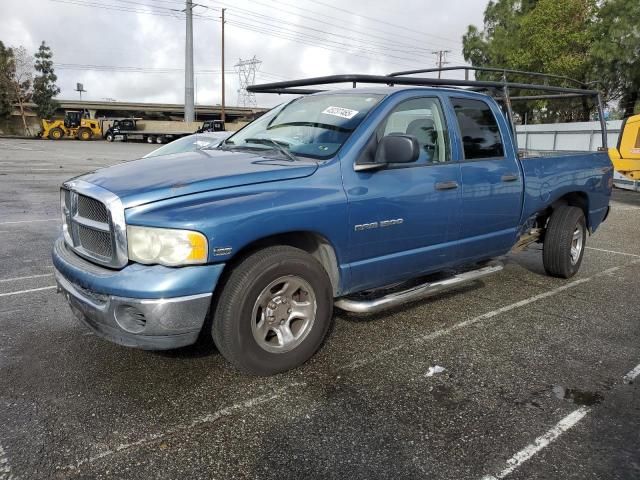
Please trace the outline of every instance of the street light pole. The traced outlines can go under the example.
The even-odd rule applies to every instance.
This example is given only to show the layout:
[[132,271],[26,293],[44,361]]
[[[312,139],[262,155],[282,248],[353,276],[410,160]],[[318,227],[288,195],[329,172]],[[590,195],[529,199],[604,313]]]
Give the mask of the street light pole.
[[184,119],[185,122],[194,122],[194,82],[193,59],[193,20],[192,15],[193,5],[192,0],[186,0],[186,6],[185,10],[186,16],[185,69],[185,96]]
[[224,34],[225,26],[225,12],[226,8],[222,8],[221,12],[221,33],[222,37],[221,40],[221,76],[221,120],[224,124],[225,120],[225,32]]

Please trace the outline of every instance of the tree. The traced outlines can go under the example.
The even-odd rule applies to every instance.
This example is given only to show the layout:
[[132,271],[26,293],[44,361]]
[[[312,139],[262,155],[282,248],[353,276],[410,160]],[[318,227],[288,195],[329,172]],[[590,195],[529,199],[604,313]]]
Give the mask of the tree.
[[22,119],[25,134],[31,133],[26,122],[25,103],[30,100],[32,95],[33,68],[33,59],[24,47],[20,47],[13,49],[14,59],[14,66],[12,74],[12,85],[14,92],[16,102],[18,105]]
[[595,78],[599,79],[607,89],[610,98],[620,99],[620,109],[624,112],[624,116],[629,116],[640,111],[639,97],[640,93],[640,2],[636,0],[608,0],[601,5],[595,27],[595,40],[592,46],[591,53],[594,59]]
[[[515,49],[520,47],[519,43],[523,40],[518,33],[521,19],[526,15],[536,6],[537,0],[493,0],[488,3],[484,13],[484,28],[481,32],[476,26],[470,25],[467,32],[463,37],[463,57],[474,66],[491,66],[509,68],[513,68],[511,58]],[[478,78],[492,78],[494,75],[479,72]]]
[[13,51],[11,48],[6,48],[4,44],[0,40],[0,118],[8,118],[11,114],[13,110],[14,98],[15,94],[12,85],[12,71],[13,73],[15,63]]
[[38,51],[35,55],[35,69],[38,73],[33,83],[33,100],[36,105],[36,112],[41,119],[50,119],[60,104],[53,98],[61,91],[55,84],[57,77],[54,72],[53,63],[52,58],[53,54],[49,46],[43,41],[40,46]]
[[[463,52],[465,59],[475,66],[487,66],[538,72],[566,76],[586,83],[592,79],[593,63],[590,53],[594,33],[593,21],[597,12],[596,0],[497,0],[489,2],[484,14],[484,28],[481,32],[476,26],[470,26],[463,38]],[[586,100],[582,102],[550,101],[522,103],[516,102],[513,107],[521,117],[527,115],[546,120],[554,116],[559,116],[566,120],[588,120],[592,106]],[[512,80],[529,80],[511,76]],[[569,81],[565,86],[576,86]],[[479,78],[490,76],[482,73]]]

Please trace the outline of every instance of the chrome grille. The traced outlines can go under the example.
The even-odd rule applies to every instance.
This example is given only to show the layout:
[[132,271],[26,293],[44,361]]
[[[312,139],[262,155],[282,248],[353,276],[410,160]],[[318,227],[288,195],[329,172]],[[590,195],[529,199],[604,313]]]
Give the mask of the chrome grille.
[[111,259],[112,255],[112,244],[110,232],[101,231],[82,225],[77,225],[77,236],[80,246],[86,251],[107,259]]
[[77,211],[78,216],[102,223],[108,224],[109,222],[108,212],[104,204],[99,201],[84,195],[78,194]]
[[127,265],[126,244],[126,226],[124,222],[124,210],[120,201],[114,194],[100,187],[82,181],[78,180],[65,183],[61,191],[61,204],[64,236],[66,244],[76,253],[96,263],[111,267],[119,268]]

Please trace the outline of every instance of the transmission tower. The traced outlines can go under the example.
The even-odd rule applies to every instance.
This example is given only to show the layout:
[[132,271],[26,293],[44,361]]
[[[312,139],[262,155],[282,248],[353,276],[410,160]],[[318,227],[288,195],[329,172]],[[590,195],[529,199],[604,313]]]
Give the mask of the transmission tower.
[[254,93],[247,91],[247,87],[255,83],[255,78],[257,70],[262,62],[254,55],[252,59],[246,60],[239,59],[238,63],[234,66],[238,74],[240,87],[238,91],[238,106],[251,107],[257,107],[257,102]]

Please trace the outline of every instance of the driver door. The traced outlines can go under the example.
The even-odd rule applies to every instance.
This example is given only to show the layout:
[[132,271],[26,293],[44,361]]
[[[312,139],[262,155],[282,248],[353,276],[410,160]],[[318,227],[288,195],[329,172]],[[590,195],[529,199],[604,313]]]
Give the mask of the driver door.
[[452,261],[455,248],[451,241],[456,233],[460,213],[461,191],[460,164],[452,161],[450,141],[441,102],[437,97],[421,97],[400,102],[385,119],[377,130],[376,137],[397,133],[412,135],[417,138],[420,146],[420,156],[416,162],[407,164],[390,164],[381,169],[359,171],[353,168],[343,168],[343,179],[349,207],[349,224],[350,236],[348,257],[351,270],[351,291],[374,288],[442,269]]

